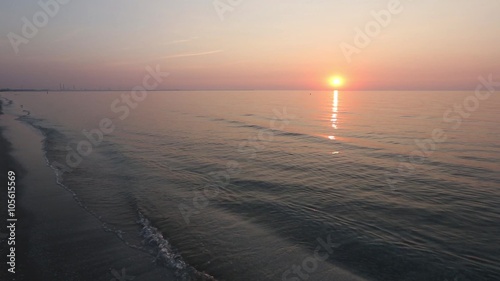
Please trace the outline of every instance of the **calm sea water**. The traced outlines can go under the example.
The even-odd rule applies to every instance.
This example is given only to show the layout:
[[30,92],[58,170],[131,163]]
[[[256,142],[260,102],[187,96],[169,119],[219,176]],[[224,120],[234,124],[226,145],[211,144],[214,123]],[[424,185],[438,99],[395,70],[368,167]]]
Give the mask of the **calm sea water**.
[[149,251],[158,265],[175,269],[180,280],[344,280],[500,280],[500,125],[500,95],[494,95],[484,100],[473,99],[473,92],[228,92],[150,92],[143,101],[121,100],[125,92],[9,93],[1,95],[11,100],[22,120],[40,129],[45,135],[45,151],[50,164],[60,167],[56,162],[72,169],[59,174],[60,182],[73,193],[81,205],[99,218],[106,230],[116,232],[126,244]]

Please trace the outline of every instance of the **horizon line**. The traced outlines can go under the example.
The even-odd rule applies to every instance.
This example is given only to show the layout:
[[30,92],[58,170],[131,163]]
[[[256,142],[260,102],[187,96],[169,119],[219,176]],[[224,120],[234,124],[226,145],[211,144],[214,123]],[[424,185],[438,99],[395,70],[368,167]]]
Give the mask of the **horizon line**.
[[[313,92],[336,91],[334,90],[352,92],[375,91],[408,91],[406,92],[415,91],[441,91],[445,92],[464,91],[469,91],[475,89],[253,89],[233,88],[228,89],[163,89],[147,90],[147,92],[155,92],[168,91],[170,92],[175,91],[179,92],[208,91],[308,91]],[[131,89],[110,89],[112,88],[104,89],[68,89],[64,90],[52,89],[47,89],[39,88],[41,89],[25,88],[0,88],[0,92],[80,92],[84,91],[91,92],[106,92],[127,91],[131,91]]]

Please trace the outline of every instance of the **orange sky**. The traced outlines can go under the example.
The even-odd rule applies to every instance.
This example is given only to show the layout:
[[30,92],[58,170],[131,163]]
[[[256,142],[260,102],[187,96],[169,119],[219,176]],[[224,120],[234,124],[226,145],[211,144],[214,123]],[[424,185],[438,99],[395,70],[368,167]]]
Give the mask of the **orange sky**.
[[[391,90],[436,89],[449,90],[474,88],[480,75],[497,74],[500,68],[500,16],[500,0],[467,1],[463,0],[422,1],[396,0],[353,1],[293,0],[277,3],[262,0],[248,1],[242,0],[239,4],[218,13],[212,1],[187,0],[183,1],[73,1],[60,7],[27,43],[19,43],[13,48],[12,34],[23,36],[23,17],[33,21],[33,15],[42,9],[35,1],[0,2],[0,15],[5,23],[0,28],[0,88],[46,88],[57,89],[62,82],[68,87],[128,89],[140,83],[147,65],[160,65],[162,69],[171,73],[160,89],[300,89],[317,90],[329,88],[328,79],[331,75],[339,74],[346,78],[345,89],[356,90],[387,89]],[[372,33],[367,44],[357,44],[358,29],[365,33],[371,27]],[[346,57],[344,46],[354,47],[357,51]]]

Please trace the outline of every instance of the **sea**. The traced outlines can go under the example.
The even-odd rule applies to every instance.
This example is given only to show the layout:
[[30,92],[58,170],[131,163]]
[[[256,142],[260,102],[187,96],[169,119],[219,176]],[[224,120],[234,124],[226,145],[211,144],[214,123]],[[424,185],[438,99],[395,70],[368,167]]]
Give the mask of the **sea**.
[[[284,280],[476,281],[500,279],[500,97],[497,93],[465,91],[159,91],[132,93],[127,91],[15,92],[1,93],[5,111],[43,135],[43,152],[59,188],[72,194],[75,204],[84,209],[102,225],[102,231],[111,232],[127,247],[147,252],[156,266],[170,269],[178,280]],[[68,250],[78,257],[78,248]]]

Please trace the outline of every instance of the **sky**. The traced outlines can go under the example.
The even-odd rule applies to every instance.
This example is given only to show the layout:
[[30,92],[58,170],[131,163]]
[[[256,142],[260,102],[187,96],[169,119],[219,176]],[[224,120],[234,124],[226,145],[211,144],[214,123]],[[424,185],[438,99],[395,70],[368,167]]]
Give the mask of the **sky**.
[[[329,89],[328,78],[337,75],[344,78],[344,88],[351,90],[465,90],[474,89],[480,76],[500,77],[500,1],[496,0],[286,0],[151,0],[147,1],[131,0],[36,0],[0,1],[0,88],[39,88],[58,89],[62,82],[66,88],[85,89],[129,89],[141,84],[147,66],[158,67],[171,75],[160,84],[159,89],[204,90],[320,90]],[[45,11],[40,3],[49,3]]]

